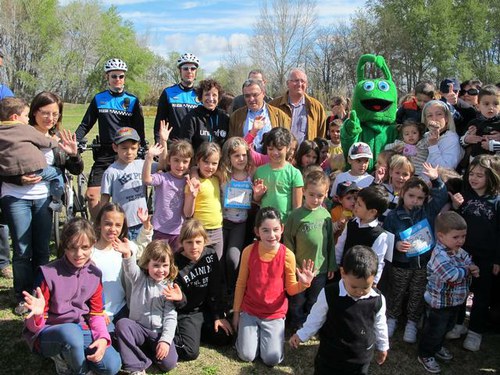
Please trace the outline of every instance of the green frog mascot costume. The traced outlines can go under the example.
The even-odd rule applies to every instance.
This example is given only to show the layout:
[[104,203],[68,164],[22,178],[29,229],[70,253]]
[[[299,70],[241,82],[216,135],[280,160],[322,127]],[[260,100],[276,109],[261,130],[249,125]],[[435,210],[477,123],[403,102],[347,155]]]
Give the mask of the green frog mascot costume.
[[[345,155],[354,142],[366,142],[370,147],[374,155],[367,170],[371,171],[378,155],[384,148],[386,144],[394,142],[397,136],[397,132],[395,123],[397,107],[397,91],[388,67],[383,57],[371,54],[365,54],[360,57],[357,67],[357,82],[352,99],[352,108],[349,118],[345,120],[341,130],[341,142]],[[383,78],[365,78],[365,67],[366,63],[372,63],[374,67],[380,69],[383,74]]]

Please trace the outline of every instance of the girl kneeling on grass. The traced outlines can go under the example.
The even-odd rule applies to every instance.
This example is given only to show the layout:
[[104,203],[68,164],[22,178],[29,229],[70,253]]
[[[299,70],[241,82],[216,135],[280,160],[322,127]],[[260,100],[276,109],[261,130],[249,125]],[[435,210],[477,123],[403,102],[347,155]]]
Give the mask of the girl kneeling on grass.
[[24,336],[33,350],[43,356],[54,360],[57,374],[84,374],[91,370],[97,374],[116,374],[121,368],[120,356],[111,345],[111,340],[106,327],[102,293],[101,272],[90,259],[96,237],[92,224],[85,219],[75,218],[67,223],[62,232],[60,248],[64,253],[63,257],[41,267],[37,279],[35,296],[24,290],[25,305],[30,311],[25,320]]
[[288,308],[288,302],[285,292],[289,295],[295,295],[307,289],[314,277],[314,263],[310,260],[303,262],[302,269],[296,269],[295,257],[293,252],[280,243],[283,227],[279,212],[271,207],[265,207],[258,212],[255,223],[255,232],[259,240],[244,249],[240,264],[240,269],[235,291],[233,325],[238,331],[236,346],[238,356],[245,361],[253,361],[259,354],[265,364],[269,366],[277,365],[283,360],[284,346],[285,316]]

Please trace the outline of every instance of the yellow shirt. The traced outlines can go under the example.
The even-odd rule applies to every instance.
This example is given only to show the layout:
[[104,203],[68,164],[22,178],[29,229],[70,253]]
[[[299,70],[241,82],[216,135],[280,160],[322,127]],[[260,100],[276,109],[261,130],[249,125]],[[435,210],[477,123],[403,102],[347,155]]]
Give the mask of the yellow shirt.
[[[200,221],[206,229],[217,229],[222,227],[223,219],[220,192],[219,181],[217,177],[214,176],[207,179],[200,178],[200,190],[195,200],[194,217]],[[189,188],[187,184],[184,192],[189,193]]]

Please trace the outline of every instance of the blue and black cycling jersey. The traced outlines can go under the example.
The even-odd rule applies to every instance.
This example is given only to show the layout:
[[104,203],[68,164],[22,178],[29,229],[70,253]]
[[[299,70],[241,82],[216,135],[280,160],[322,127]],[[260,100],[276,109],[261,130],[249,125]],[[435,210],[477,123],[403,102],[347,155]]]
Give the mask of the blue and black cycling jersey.
[[95,95],[86,112],[76,132],[77,141],[81,141],[93,127],[97,120],[98,122],[99,131],[98,131],[101,147],[100,152],[95,156],[95,160],[102,158],[108,159],[112,156],[114,159],[114,153],[111,146],[114,136],[118,129],[125,127],[130,127],[135,129],[138,133],[141,139],[141,145],[145,147],[145,140],[144,119],[141,106],[137,97],[126,92],[116,93],[106,90]]
[[160,97],[158,103],[157,112],[154,125],[154,134],[155,142],[159,142],[159,131],[160,121],[164,120],[168,121],[170,127],[172,127],[172,131],[170,135],[170,139],[180,139],[182,134],[181,127],[182,121],[189,111],[201,105],[197,98],[194,88],[186,88],[179,84],[175,84],[175,85],[165,88]]

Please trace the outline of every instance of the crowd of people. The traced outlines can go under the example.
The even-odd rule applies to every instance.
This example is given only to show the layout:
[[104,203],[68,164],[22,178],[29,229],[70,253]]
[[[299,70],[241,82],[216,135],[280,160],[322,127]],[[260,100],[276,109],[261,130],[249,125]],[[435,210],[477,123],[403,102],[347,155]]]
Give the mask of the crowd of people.
[[[75,134],[62,128],[63,104],[57,93],[41,92],[28,104],[8,90],[0,100],[0,151],[1,205],[3,217],[0,263],[2,277],[10,277],[8,227],[11,239],[15,312],[25,317],[24,336],[33,351],[54,361],[57,374],[117,374],[120,370],[142,375],[153,363],[164,372],[175,368],[178,360],[190,361],[198,358],[201,343],[219,346],[234,344],[241,361],[261,360],[270,367],[283,362],[286,327],[292,335],[288,343],[295,348],[318,333],[320,342],[314,364],[315,374],[367,374],[373,357],[382,366],[388,354],[390,340],[399,324],[404,323],[403,341],[415,345],[416,360],[430,373],[440,373],[439,362],[453,359],[445,340],[465,337],[462,347],[473,352],[480,351],[483,335],[499,324],[490,315],[500,304],[500,88],[473,79],[460,84],[456,78],[442,79],[438,90],[432,82],[421,82],[402,100],[394,120],[400,136],[376,155],[366,142],[354,142],[347,150],[341,146],[342,129],[350,114],[350,99],[339,96],[332,98],[330,117],[320,102],[307,94],[307,74],[300,68],[290,70],[285,94],[273,99],[267,95],[265,74],[253,69],[242,86],[242,95],[231,100],[217,81],[208,78],[195,84],[200,60],[189,52],[178,58],[180,82],[162,90],[154,125],[154,141],[142,160],[137,155],[147,145],[140,99],[124,90],[128,65],[120,59],[110,59],[103,66],[107,88],[93,98]],[[99,147],[95,149],[86,193],[92,221],[76,217],[63,226],[59,259],[49,262],[49,246],[53,212],[63,209],[64,171],[77,175],[85,169],[77,146],[98,122]],[[148,213],[147,186],[153,187],[155,197]]]

